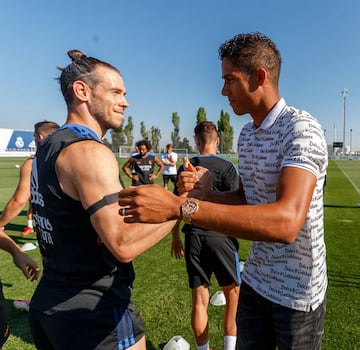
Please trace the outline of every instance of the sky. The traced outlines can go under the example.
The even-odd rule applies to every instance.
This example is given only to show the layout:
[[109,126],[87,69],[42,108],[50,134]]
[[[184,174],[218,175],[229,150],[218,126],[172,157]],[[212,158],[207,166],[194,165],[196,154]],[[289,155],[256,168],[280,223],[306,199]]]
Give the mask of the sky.
[[[345,113],[345,144],[360,152],[360,43],[360,0],[325,1],[303,0],[181,0],[88,0],[84,1],[64,0],[0,0],[0,41],[1,45],[0,84],[1,107],[0,112],[0,128],[31,130],[36,122],[46,119],[63,124],[66,118],[66,107],[56,78],[60,75],[57,66],[63,67],[70,63],[67,51],[78,48],[87,55],[109,62],[120,70],[125,82],[129,107],[126,112],[125,124],[129,115],[133,118],[135,140],[141,139],[139,122],[143,121],[149,130],[153,125],[161,130],[162,137],[160,143],[162,147],[171,141],[172,113],[177,112],[180,118],[180,137],[189,139],[192,143],[197,111],[201,107],[205,108],[208,120],[218,121],[221,110],[229,113],[234,132],[234,150],[237,136],[244,124],[250,120],[249,115],[239,116],[234,114],[225,97],[221,96],[222,79],[218,48],[226,40],[242,32],[262,32],[275,42],[282,55],[282,66],[280,80],[280,93],[289,105],[308,111],[320,121],[328,142],[343,141],[344,117]],[[349,89],[346,100],[340,94],[344,88]]]

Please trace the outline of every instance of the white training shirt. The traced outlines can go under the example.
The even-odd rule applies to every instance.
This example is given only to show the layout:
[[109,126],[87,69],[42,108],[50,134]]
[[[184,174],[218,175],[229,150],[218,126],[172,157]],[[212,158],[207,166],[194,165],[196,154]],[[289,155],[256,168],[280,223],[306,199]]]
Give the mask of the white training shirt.
[[[164,165],[163,174],[164,175],[177,175],[177,169],[175,164],[174,166],[168,165]],[[177,162],[178,157],[177,153],[173,152],[170,154],[166,152],[163,152],[161,158],[162,161],[166,160],[170,161],[170,157],[173,161]]]
[[263,297],[273,302],[296,310],[305,311],[315,310],[323,302],[327,286],[326,253],[324,239],[323,206],[323,187],[327,164],[327,148],[324,134],[318,121],[306,112],[288,106],[282,98],[269,113],[259,128],[251,122],[244,126],[239,136],[238,143],[238,152],[239,172],[248,204],[253,205],[275,202],[276,198],[276,185],[281,168],[289,166],[301,168],[314,174],[317,178],[316,186],[306,219],[294,243],[290,244],[267,242],[252,242],[252,249],[242,274],[242,279]]

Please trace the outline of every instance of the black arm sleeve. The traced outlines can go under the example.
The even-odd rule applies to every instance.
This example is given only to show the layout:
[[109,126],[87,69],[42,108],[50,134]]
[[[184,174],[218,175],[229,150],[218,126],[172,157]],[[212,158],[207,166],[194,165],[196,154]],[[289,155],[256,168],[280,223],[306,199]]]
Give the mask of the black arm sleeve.
[[87,210],[90,216],[96,212],[96,211],[105,206],[113,203],[117,201],[118,201],[119,197],[118,198],[119,194],[118,192],[111,194],[105,196],[101,199],[89,207]]

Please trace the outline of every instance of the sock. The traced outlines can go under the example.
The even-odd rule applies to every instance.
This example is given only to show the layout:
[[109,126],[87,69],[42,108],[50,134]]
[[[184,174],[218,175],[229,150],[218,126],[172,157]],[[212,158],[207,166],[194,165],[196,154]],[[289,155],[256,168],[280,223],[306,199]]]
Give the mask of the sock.
[[27,220],[27,227],[33,228],[33,221],[31,220]]
[[209,342],[205,343],[204,345],[198,346],[197,344],[197,350],[209,350]]
[[235,350],[236,346],[236,341],[237,337],[235,336],[224,336],[224,350]]

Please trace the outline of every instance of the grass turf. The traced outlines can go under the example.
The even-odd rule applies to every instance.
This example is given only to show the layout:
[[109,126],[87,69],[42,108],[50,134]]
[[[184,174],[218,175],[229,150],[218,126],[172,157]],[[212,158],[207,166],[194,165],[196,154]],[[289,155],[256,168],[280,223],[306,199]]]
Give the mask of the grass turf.
[[[359,236],[360,230],[359,209],[357,205],[360,200],[360,161],[330,161],[325,192],[325,236],[327,247],[327,257],[329,284],[327,295],[327,312],[325,322],[325,332],[322,344],[322,349],[350,350],[359,349],[360,329],[360,270],[359,261],[360,243]],[[195,349],[190,323],[191,295],[187,283],[187,277],[184,261],[170,257],[171,236],[169,235],[151,249],[134,260],[137,275],[134,287],[134,299],[145,323],[148,350],[159,349],[174,335],[181,335],[190,343],[191,349]],[[21,272],[13,266],[11,256],[4,251],[0,251],[0,275],[3,285],[10,319],[11,335],[2,349],[7,350],[20,350],[34,349],[28,325],[27,313],[16,311],[12,305],[13,300],[21,298],[30,298],[36,285],[24,279]],[[0,208],[2,209],[12,194],[17,184],[19,170],[15,166],[25,160],[18,158],[0,158]],[[215,349],[223,348],[222,320],[224,307],[209,306],[210,330],[211,346]],[[21,238],[22,230],[26,223],[26,209],[6,227],[6,231],[19,245],[35,241],[35,233]],[[250,242],[240,240],[240,257],[243,261],[249,252]],[[40,263],[39,249],[28,253]],[[210,288],[211,294],[219,289],[215,281]],[[130,180],[123,176],[126,186]],[[119,159],[121,166],[126,159]],[[162,180],[160,176],[157,181],[160,185]]]

